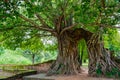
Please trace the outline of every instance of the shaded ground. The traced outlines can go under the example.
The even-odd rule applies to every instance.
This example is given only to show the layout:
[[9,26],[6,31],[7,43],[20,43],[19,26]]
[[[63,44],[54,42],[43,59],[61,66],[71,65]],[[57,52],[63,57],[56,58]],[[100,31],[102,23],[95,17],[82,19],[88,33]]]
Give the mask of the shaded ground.
[[0,79],[3,78],[9,77],[15,75],[15,73],[4,71],[0,70]]
[[0,80],[16,80],[22,78],[24,76],[26,76],[36,74],[36,71],[32,70],[29,70],[25,71],[27,70],[22,70],[12,71],[8,70],[10,71],[4,71],[0,70]]
[[57,76],[49,76],[49,77],[45,75],[47,74],[43,73],[40,73],[36,75],[26,76],[24,80],[120,80],[120,79],[117,79],[113,78],[115,79],[107,78],[103,78],[89,77],[88,74],[88,69],[87,68],[83,68],[82,67],[83,71],[82,73],[78,75],[66,76],[61,75]]
[[[24,80],[38,80],[39,79],[39,80],[117,80],[117,79],[109,79],[109,78],[95,78],[95,77],[90,77],[87,74],[72,75],[72,76],[50,76],[50,77],[46,77],[45,74],[37,74],[37,75],[32,75],[32,76],[27,77],[27,79]],[[118,79],[119,80],[119,79]]]
[[0,79],[3,78],[1,79],[8,77],[15,75],[11,73],[1,72],[0,73]]

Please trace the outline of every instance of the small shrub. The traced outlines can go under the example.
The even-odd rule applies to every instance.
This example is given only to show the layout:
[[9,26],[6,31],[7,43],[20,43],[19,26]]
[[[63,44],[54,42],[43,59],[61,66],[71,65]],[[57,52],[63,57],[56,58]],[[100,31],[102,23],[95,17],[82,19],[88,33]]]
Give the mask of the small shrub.
[[97,64],[97,67],[96,72],[97,76],[101,76],[102,74],[101,65],[99,64]]
[[111,77],[113,78],[114,77],[120,77],[120,70],[116,68],[114,68],[110,71],[106,72],[106,75],[104,76]]

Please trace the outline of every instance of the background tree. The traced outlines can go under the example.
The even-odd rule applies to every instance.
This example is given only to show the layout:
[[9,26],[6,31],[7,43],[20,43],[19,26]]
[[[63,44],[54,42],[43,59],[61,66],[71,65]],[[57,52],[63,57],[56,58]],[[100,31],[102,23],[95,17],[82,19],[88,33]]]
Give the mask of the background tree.
[[120,34],[119,36],[120,32],[119,34],[119,28],[118,30],[116,29],[112,29],[108,28],[104,30],[104,34],[103,37],[105,45],[105,49],[106,48],[110,51],[110,55],[112,59],[117,61],[118,63],[119,61],[119,56],[120,48],[120,44],[119,39],[120,41]]

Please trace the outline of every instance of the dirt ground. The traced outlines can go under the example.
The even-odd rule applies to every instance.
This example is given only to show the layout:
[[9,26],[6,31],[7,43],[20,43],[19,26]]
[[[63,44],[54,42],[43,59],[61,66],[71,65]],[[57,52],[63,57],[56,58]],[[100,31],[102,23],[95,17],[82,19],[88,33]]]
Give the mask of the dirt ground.
[[[92,77],[88,76],[88,69],[86,68],[82,68],[83,72],[78,75],[65,76],[63,75],[53,76],[49,76],[49,77],[45,75],[47,74],[43,73],[41,73],[34,75],[30,75],[28,78],[30,79],[24,79],[26,80],[120,80],[120,79],[110,78],[102,78]],[[36,79],[36,78],[37,78],[38,79]]]
[[91,77],[88,76],[88,73],[84,72],[78,75],[66,76],[57,76],[56,75],[55,80],[120,80],[120,79],[117,79],[113,78],[115,79],[109,78],[103,78]]
[[60,76],[54,79],[57,80],[120,80],[120,79],[113,79],[105,78],[101,78],[89,77],[86,75],[78,75],[74,76]]
[[82,73],[78,75],[65,76],[61,75],[62,76],[58,75],[60,76],[52,76],[46,77],[45,74],[41,74],[33,75],[29,76],[29,78],[24,80],[120,80],[120,79],[118,79],[112,78],[114,79],[110,78],[104,78],[90,77],[86,74],[88,73]]
[[9,77],[15,75],[14,73],[4,71],[0,70],[0,78],[4,78]]

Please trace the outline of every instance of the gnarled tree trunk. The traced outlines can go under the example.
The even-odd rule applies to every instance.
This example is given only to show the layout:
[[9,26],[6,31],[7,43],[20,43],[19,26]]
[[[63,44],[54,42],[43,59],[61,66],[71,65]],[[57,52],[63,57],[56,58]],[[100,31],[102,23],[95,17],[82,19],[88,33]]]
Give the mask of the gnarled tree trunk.
[[88,72],[90,76],[100,76],[98,75],[102,76],[106,76],[106,74],[113,73],[113,71],[115,76],[116,74],[116,77],[118,73],[116,72],[119,71],[120,71],[120,67],[113,61],[112,60],[110,57],[110,55],[109,51],[107,51],[104,47],[103,42],[100,41],[100,36],[98,35],[94,35],[90,38],[92,39],[89,39],[87,43],[89,56],[89,71]]
[[88,71],[90,76],[97,76],[97,72],[101,74],[101,76],[105,76],[107,72],[108,73],[113,71],[113,69],[118,69],[120,72],[119,66],[113,61],[112,60],[110,57],[110,56],[109,52],[105,49],[103,44],[100,40],[100,36],[99,35],[95,35],[92,33],[83,29],[76,29],[76,30],[68,32],[67,31],[63,34],[59,36],[57,36],[59,48],[59,53],[56,61],[52,65],[49,70],[47,74],[49,75],[58,74],[76,74],[80,73],[81,69],[80,70],[79,56],[77,48],[78,50],[78,41],[83,38],[84,38],[87,43],[88,50],[89,56],[89,71]]
[[47,74],[48,75],[59,74],[63,74],[67,75],[76,74],[80,73],[81,70],[79,61],[78,46],[78,40],[75,38],[73,38],[72,33],[66,32],[63,33],[65,34],[61,34],[63,35],[57,37],[58,41],[58,43],[59,53],[56,61],[52,65],[49,70]]

